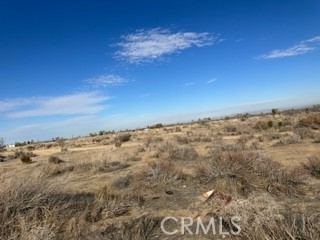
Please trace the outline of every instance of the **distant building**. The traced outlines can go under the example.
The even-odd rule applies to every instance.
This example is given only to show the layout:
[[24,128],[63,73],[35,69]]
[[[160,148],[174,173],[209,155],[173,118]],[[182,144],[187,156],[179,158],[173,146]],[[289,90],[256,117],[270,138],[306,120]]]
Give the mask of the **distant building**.
[[10,144],[12,145],[6,145],[6,148],[14,148],[15,146],[15,144]]

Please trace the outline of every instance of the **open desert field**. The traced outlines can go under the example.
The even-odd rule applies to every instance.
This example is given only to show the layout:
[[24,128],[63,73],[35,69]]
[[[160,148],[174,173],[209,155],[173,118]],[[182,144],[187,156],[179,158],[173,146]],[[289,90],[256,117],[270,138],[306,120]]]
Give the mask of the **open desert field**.
[[[121,132],[100,132],[90,136],[27,144],[23,146],[2,150],[0,166],[0,239],[320,239],[320,112],[318,107],[308,109],[294,110],[255,115],[240,115],[218,119],[205,119],[177,125],[165,125],[159,124],[143,129],[130,130]],[[196,219],[201,219],[205,227],[212,226],[206,235],[196,223]],[[182,219],[188,226],[181,229]],[[214,225],[207,225],[214,218]],[[232,217],[237,217],[236,222],[232,222]],[[165,217],[172,217],[164,222]]]

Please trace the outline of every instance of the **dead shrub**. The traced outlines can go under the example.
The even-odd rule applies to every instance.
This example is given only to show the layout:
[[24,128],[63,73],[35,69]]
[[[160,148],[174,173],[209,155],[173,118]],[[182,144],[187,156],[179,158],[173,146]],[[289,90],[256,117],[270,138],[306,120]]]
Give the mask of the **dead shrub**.
[[136,240],[141,239],[145,240],[150,239],[162,239],[161,236],[165,239],[165,235],[160,231],[160,226],[162,218],[158,217],[142,216],[141,218],[128,220],[117,225],[115,224],[109,224],[102,233],[102,235],[105,239],[122,240]]
[[295,134],[294,135],[283,137],[279,139],[280,140],[273,145],[276,146],[282,146],[292,144],[300,143],[301,141],[301,140],[300,136],[299,136]]
[[240,192],[245,189],[252,191],[254,189],[263,189],[273,194],[283,194],[295,196],[299,194],[298,188],[304,181],[305,175],[301,168],[291,169],[284,168],[280,163],[274,161],[270,158],[258,152],[238,150],[224,152],[220,151],[211,155],[214,152],[209,152],[209,155],[205,156],[205,162],[204,162],[196,168],[196,175],[199,179],[201,183],[215,183],[221,179],[228,179],[226,181],[230,183],[229,179],[235,179],[238,188],[237,192]]
[[35,147],[30,145],[25,148],[29,151],[34,151],[35,149]]
[[177,135],[176,134],[175,139],[179,144],[183,145],[184,144],[188,144],[189,142],[189,141],[188,137],[179,135]]
[[122,144],[122,142],[118,141],[115,142],[115,147],[118,148],[120,148]]
[[32,160],[30,156],[25,154],[22,154],[20,157],[21,162],[27,164],[28,164],[32,162]]
[[63,162],[64,161],[57,156],[52,155],[52,157],[51,155],[48,159],[48,162],[54,164],[58,164]]
[[161,142],[163,142],[163,138],[161,137],[148,136],[145,141],[144,145],[146,146],[144,147],[152,147]]
[[205,156],[207,160],[202,166],[197,167],[197,174],[200,178],[206,182],[209,182],[216,179],[226,177],[233,178],[243,176],[245,176],[249,174],[253,171],[256,160],[257,161],[260,159],[258,154],[253,152],[235,151],[230,150],[226,152],[219,152],[213,155],[212,156],[213,151],[209,152],[209,155]]
[[73,216],[79,218],[85,209],[90,209],[94,200],[94,195],[88,193],[70,194],[58,192],[54,186],[49,184],[41,179],[33,178],[22,179],[18,178],[13,181],[9,182],[0,189],[0,239],[66,239],[66,233],[64,227],[67,220]]
[[133,180],[133,176],[131,175],[127,175],[123,177],[121,177],[117,179],[112,182],[112,186],[118,189],[128,188]]
[[122,169],[128,168],[130,165],[126,163],[122,163],[118,161],[114,161],[110,162],[106,161],[100,161],[97,166],[98,171],[103,172],[111,172],[116,171]]
[[242,134],[238,140],[238,143],[242,146],[244,147],[248,141],[252,139],[253,137],[253,135],[251,134],[243,134],[243,136]]
[[122,134],[116,137],[115,136],[114,142],[118,142],[122,143],[130,141],[131,137],[131,134],[127,133],[126,134]]
[[294,133],[298,136],[303,140],[304,139],[310,138],[314,138],[315,135],[314,134],[310,128],[304,127],[299,127],[301,128],[296,128],[294,129]]
[[29,151],[24,151],[20,149],[19,149],[15,151],[13,157],[15,159],[20,158],[24,156],[25,157],[31,157],[29,158],[34,157],[36,156],[33,152]]
[[161,160],[157,161],[149,161],[145,169],[139,174],[138,178],[145,181],[150,183],[165,182],[172,182],[176,181],[181,180],[185,177],[182,171],[173,163],[169,161],[165,160]]
[[268,131],[264,136],[269,140],[277,140],[283,137],[284,136],[280,133],[276,131]]
[[66,147],[61,147],[61,152],[64,153],[68,152],[68,148]]
[[58,164],[54,163],[51,162],[43,166],[43,173],[47,176],[51,177],[60,175],[65,174],[65,173],[74,171],[75,167],[74,165],[64,164]]
[[244,150],[245,148],[245,146],[240,144],[234,143],[228,143],[222,142],[222,143],[218,145],[213,149],[211,150],[216,151],[237,151]]
[[238,127],[236,125],[232,124],[228,124],[224,126],[225,131],[228,133],[236,133],[238,131]]
[[314,114],[307,117],[303,119],[301,119],[297,125],[297,127],[306,127],[310,128],[315,129],[315,130],[320,129],[320,113],[316,113],[318,114]]
[[308,163],[303,165],[305,169],[309,172],[309,174],[313,176],[313,177],[320,178],[320,157],[317,155],[316,155],[309,157],[308,162]]
[[268,127],[268,123],[264,121],[260,121],[256,122],[256,123],[254,127],[256,129],[261,131],[262,130],[266,130],[270,127]]
[[253,239],[262,240],[269,239],[273,240],[280,239],[308,239],[313,240],[318,239],[320,232],[320,224],[319,220],[320,216],[320,212],[314,207],[309,207],[304,210],[302,210],[288,206],[287,208],[279,207],[279,202],[271,196],[266,194],[262,194],[258,195],[252,195],[246,200],[238,202],[234,201],[223,209],[221,213],[225,219],[237,215],[241,220],[241,231],[240,235],[241,239]]
[[184,147],[180,147],[174,144],[170,143],[167,142],[167,143],[160,145],[158,149],[162,155],[166,157],[167,159],[172,160],[191,161],[196,160],[199,156],[195,149],[193,147],[189,146]]
[[133,206],[139,206],[145,201],[141,196],[132,194],[124,194],[120,192],[115,190],[108,186],[104,186],[103,188],[99,189],[95,195],[95,204],[96,206],[93,212],[89,212],[86,216],[86,220],[91,222],[95,222],[101,219],[112,218],[122,216],[128,214]]

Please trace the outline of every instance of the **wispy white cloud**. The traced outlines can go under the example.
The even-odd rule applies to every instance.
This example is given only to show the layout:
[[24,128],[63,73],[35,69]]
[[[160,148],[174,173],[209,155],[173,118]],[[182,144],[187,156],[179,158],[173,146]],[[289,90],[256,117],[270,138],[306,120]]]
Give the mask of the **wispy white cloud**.
[[0,112],[3,112],[12,110],[20,107],[23,106],[30,104],[35,100],[31,98],[30,99],[20,98],[15,98],[17,99],[4,100],[0,101]]
[[217,78],[214,78],[209,80],[205,83],[209,84],[213,83],[217,81]]
[[97,88],[104,87],[116,86],[121,85],[127,82],[127,80],[120,76],[112,74],[108,74],[110,75],[100,75],[96,77],[90,78],[85,80],[85,82]]
[[181,31],[172,33],[169,29],[157,28],[147,30],[139,30],[134,33],[129,34],[121,37],[122,41],[116,44],[120,49],[115,53],[115,57],[124,60],[128,61],[130,63],[136,63],[151,62],[162,58],[163,56],[179,52],[185,49],[193,47],[202,47],[212,45],[217,39],[211,34],[207,32],[185,32]]
[[103,110],[108,106],[104,102],[109,99],[109,97],[101,95],[96,92],[83,92],[69,95],[50,97],[36,97],[20,99],[11,99],[3,101],[5,103],[3,106],[1,101],[0,104],[0,111],[4,112],[5,116],[12,118],[22,118],[39,116],[62,115],[87,114],[93,114]]
[[143,98],[149,97],[153,94],[148,93],[144,93],[146,94],[142,94],[138,97]]
[[286,49],[275,49],[266,54],[262,55],[257,58],[264,59],[271,59],[287,57],[295,56],[305,54],[312,51],[317,49],[319,47],[320,43],[320,36],[316,36],[316,37],[309,39],[301,41],[297,44],[290,47]]
[[189,86],[192,86],[196,84],[195,82],[188,82],[183,85],[187,87]]

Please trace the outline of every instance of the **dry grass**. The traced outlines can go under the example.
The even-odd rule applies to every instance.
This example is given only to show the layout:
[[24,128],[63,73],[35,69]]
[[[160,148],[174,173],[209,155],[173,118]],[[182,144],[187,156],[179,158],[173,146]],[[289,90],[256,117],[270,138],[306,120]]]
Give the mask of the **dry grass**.
[[316,113],[311,115],[305,118],[301,119],[297,125],[299,127],[306,127],[318,130],[319,128],[320,130],[320,113]]
[[58,239],[62,237],[60,232],[65,230],[64,228],[67,221],[71,216],[80,216],[85,209],[88,208],[94,199],[94,195],[85,193],[81,194],[67,194],[58,192],[57,188],[40,179],[30,178],[26,179],[20,179],[7,183],[6,187],[1,189],[0,200],[0,239]]
[[301,137],[298,135],[295,134],[291,136],[281,137],[278,142],[275,143],[274,146],[282,146],[292,144],[300,143],[301,141]]
[[49,157],[48,160],[49,163],[58,164],[62,163],[64,161],[57,156],[52,155],[52,156]]
[[320,178],[320,157],[317,155],[315,155],[308,158],[309,162],[306,164],[304,164],[305,169],[307,169],[307,170],[313,177]]
[[32,160],[30,156],[26,154],[22,154],[20,157],[21,162],[27,164],[32,163]]
[[241,218],[241,228],[240,239],[250,239],[255,240],[270,239],[274,240],[281,239],[318,239],[320,232],[320,223],[319,221],[320,213],[317,208],[297,209],[290,209],[282,206],[272,197],[265,194],[261,195],[253,195],[244,201],[233,202],[224,209],[223,210],[223,215],[228,216],[232,216],[235,214]]
[[304,172],[300,168],[292,169],[288,169],[282,166],[268,157],[258,152],[235,149],[234,150],[230,149],[225,152],[221,151],[210,151],[206,157],[206,161],[196,169],[196,174],[202,183],[207,184],[211,182],[219,186],[220,189],[227,189],[229,184],[233,184],[237,189],[232,193],[241,193],[245,195],[254,190],[262,190],[267,191],[273,194],[283,194],[295,196],[299,193],[299,187],[303,182],[305,178]]
[[155,156],[159,158],[175,161],[195,161],[197,160],[199,155],[198,154],[196,150],[191,146],[178,146],[177,144],[169,142],[165,142],[160,144],[155,147],[155,152],[156,150]]
[[55,176],[62,175],[66,173],[74,171],[75,167],[74,165],[66,164],[65,163],[57,165],[58,164],[50,162],[45,165],[44,165],[42,170],[46,177],[47,176],[51,177]]
[[183,179],[185,176],[179,167],[175,164],[174,163],[167,160],[156,160],[148,162],[147,166],[141,172],[137,174],[138,178],[138,181],[142,181],[147,184],[151,184],[166,183],[175,182]]
[[[70,139],[58,142],[34,143],[34,154],[22,147],[1,152],[0,163],[0,239],[153,239],[306,239],[317,240],[319,235],[320,199],[320,167],[318,143],[319,130],[316,130],[318,110],[296,111],[273,116],[266,114],[258,116],[235,117],[224,120],[208,120],[156,129],[139,130]],[[240,216],[241,233],[238,237],[215,235],[175,235],[168,237],[161,232],[160,223],[165,216],[186,217],[222,217],[224,230],[227,230],[232,216]],[[217,193],[208,201],[203,201],[203,193],[213,189]],[[19,157],[26,153],[32,160],[33,164],[21,164]],[[115,142],[126,142],[121,138],[129,140],[118,148],[114,147]],[[61,147],[72,147],[71,151],[61,152]],[[267,124],[272,119],[272,128]],[[177,224],[169,227],[180,227],[178,222]]]

